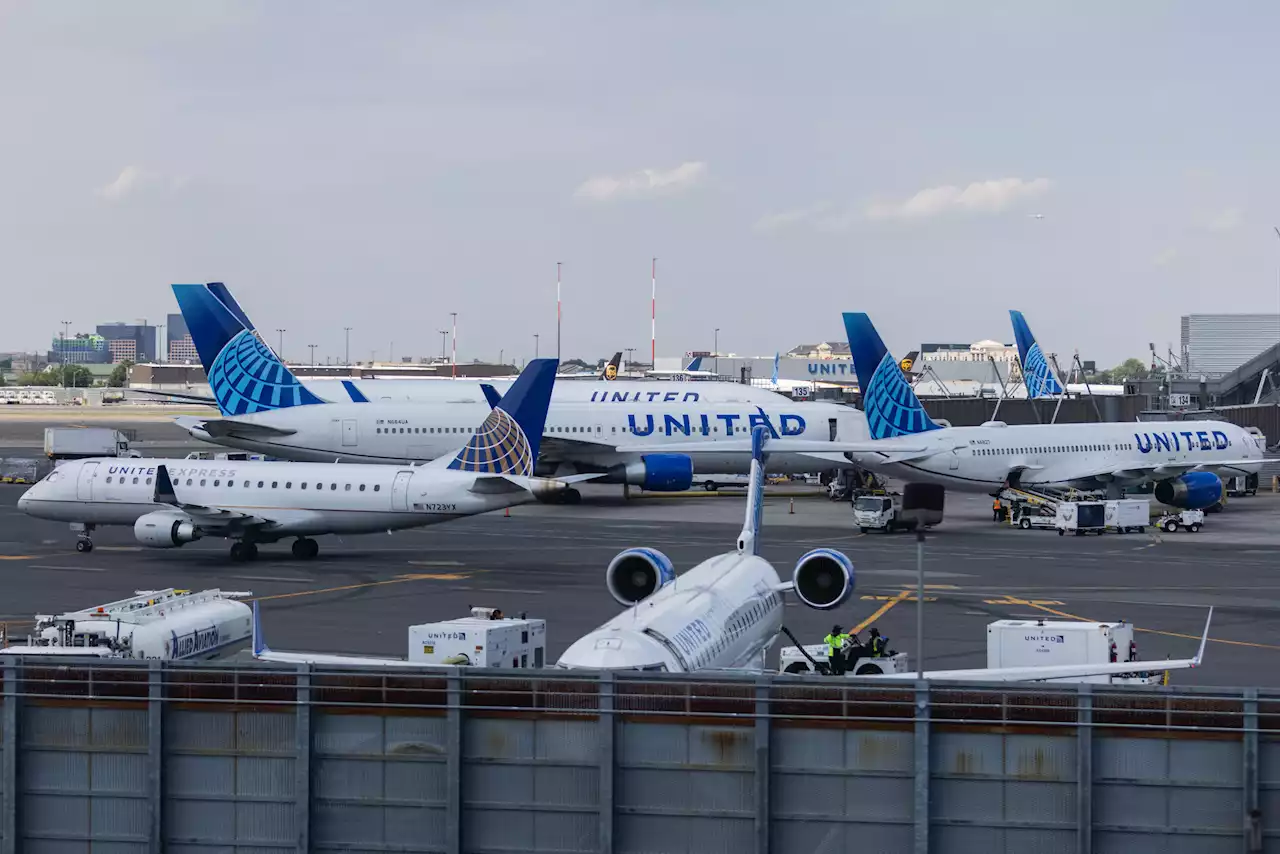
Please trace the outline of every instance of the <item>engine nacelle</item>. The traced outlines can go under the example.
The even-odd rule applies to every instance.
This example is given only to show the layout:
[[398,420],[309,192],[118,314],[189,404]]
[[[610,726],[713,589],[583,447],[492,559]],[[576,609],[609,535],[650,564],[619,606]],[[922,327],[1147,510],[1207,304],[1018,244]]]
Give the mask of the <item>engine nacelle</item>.
[[178,513],[158,511],[146,514],[136,520],[134,527],[135,538],[140,544],[154,548],[175,548],[202,538],[202,533],[188,516]]
[[627,464],[623,470],[621,480],[625,483],[639,486],[648,491],[685,491],[693,485],[693,460],[686,454],[649,454],[642,457],[640,461]]
[[1222,501],[1223,485],[1218,476],[1210,472],[1190,472],[1175,478],[1158,482],[1155,486],[1154,495],[1157,501],[1163,504],[1181,509],[1204,510]]
[[619,604],[629,607],[647,598],[675,579],[673,563],[662,552],[649,548],[632,548],[619,553],[610,563],[606,571],[606,582],[609,592]]
[[800,558],[795,567],[792,580],[795,595],[808,607],[823,610],[833,609],[844,603],[854,590],[855,584],[854,566],[849,558],[841,552],[827,548],[819,548],[809,552]]

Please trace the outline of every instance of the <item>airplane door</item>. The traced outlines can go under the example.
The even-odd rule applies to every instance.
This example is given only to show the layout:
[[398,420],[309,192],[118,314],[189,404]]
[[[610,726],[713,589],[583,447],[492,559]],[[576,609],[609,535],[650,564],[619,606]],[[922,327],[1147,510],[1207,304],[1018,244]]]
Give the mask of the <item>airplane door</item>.
[[345,447],[355,447],[358,443],[358,432],[356,419],[344,419],[342,422],[342,445]]
[[596,439],[603,439],[603,426],[600,424],[594,424],[594,435]]
[[960,466],[960,455],[958,450],[953,450],[949,464],[949,469],[953,471],[958,470]]
[[81,500],[93,500],[93,482],[99,463],[95,462],[90,462],[82,465],[79,472],[77,483],[77,498]]
[[408,510],[408,495],[409,483],[412,476],[413,472],[409,471],[399,471],[396,476],[392,488],[392,510]]

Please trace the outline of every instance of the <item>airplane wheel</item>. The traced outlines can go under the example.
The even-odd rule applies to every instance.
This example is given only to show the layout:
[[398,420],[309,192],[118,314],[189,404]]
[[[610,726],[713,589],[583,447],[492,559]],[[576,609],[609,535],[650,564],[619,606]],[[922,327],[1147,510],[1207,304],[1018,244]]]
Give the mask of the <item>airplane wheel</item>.
[[258,555],[258,548],[256,544],[249,542],[243,544],[244,550],[244,561],[252,561],[257,559]]
[[93,551],[93,544],[91,540],[87,539],[79,539],[76,544],[76,549],[78,552],[87,553]]
[[230,558],[233,562],[243,562],[248,561],[246,544],[238,541],[232,543],[229,554]]
[[318,543],[314,540],[306,537],[296,539],[290,548],[294,557],[301,560],[307,560],[312,559],[317,556],[319,550]]

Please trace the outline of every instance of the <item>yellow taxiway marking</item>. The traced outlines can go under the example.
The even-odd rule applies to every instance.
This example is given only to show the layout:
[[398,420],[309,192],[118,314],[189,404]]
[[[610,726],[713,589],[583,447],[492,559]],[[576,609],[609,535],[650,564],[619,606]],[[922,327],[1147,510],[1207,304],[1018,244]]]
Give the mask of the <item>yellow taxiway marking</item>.
[[923,586],[928,590],[956,590],[960,589],[958,585],[942,584],[927,584]]
[[983,600],[984,604],[995,605],[1016,605],[1029,604],[1033,606],[1052,605],[1062,605],[1066,603],[1056,600],[1033,600],[1026,602],[1019,600],[1011,600],[1007,599],[987,599]]
[[881,617],[897,604],[905,600],[912,595],[912,590],[904,590],[892,597],[883,605],[872,614],[861,622],[848,630],[848,634],[855,634],[864,630],[876,620]]
[[[864,595],[859,598],[865,601],[917,601],[918,597],[913,593],[903,597],[901,593],[894,596],[874,595]],[[924,602],[932,602],[937,601],[937,597],[932,597],[926,596]]]
[[[1088,622],[1099,622],[1094,620],[1051,608],[1029,600],[1018,599],[1017,597],[1008,596],[1009,603],[1035,608],[1065,618]],[[1209,641],[1229,645],[1272,650],[1280,650],[1280,646],[1260,643],[1229,640],[1209,637]],[[1135,627],[1135,631],[1165,636],[1199,640],[1201,636],[1183,633]]]
[[262,601],[318,595],[328,593],[333,593],[415,581],[432,580],[462,580],[468,578],[470,574],[458,573],[439,573],[437,574],[407,574],[391,579],[325,588],[306,590],[251,598],[246,601]]
[[28,560],[36,558],[38,556],[32,555],[0,555],[0,561]]

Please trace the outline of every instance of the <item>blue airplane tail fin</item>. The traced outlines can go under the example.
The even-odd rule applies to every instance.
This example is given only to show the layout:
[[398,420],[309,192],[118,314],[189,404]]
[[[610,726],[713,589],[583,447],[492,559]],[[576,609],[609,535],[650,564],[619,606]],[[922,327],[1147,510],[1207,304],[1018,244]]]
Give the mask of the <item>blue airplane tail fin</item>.
[[264,634],[262,628],[258,600],[252,602],[252,652],[254,656],[258,655],[269,650],[266,644]]
[[207,287],[213,294],[241,324],[245,328],[252,331],[256,328],[234,298],[224,283],[218,282],[208,283]]
[[176,284],[172,286],[222,415],[238,415],[325,402],[306,389],[270,349],[219,300],[214,292],[204,285]]
[[1013,326],[1025,384],[1031,399],[1061,395],[1065,392],[1051,368],[1023,315],[1020,311],[1010,310],[1010,315]]
[[558,365],[558,359],[537,359],[531,361],[493,408],[467,444],[448,465],[449,469],[478,473],[532,476],[539,449]]
[[739,553],[755,555],[759,553],[758,537],[762,522],[765,468],[765,446],[769,436],[767,429],[760,424],[752,429],[751,436],[752,459],[750,469],[746,513],[743,530],[740,534],[737,545]]
[[685,370],[690,371],[696,371],[701,370],[702,356],[699,356],[692,359]]
[[863,313],[844,313],[843,317],[871,438],[880,439],[916,434],[941,428],[931,420],[914,392],[903,376],[901,368],[888,351],[867,314]]

